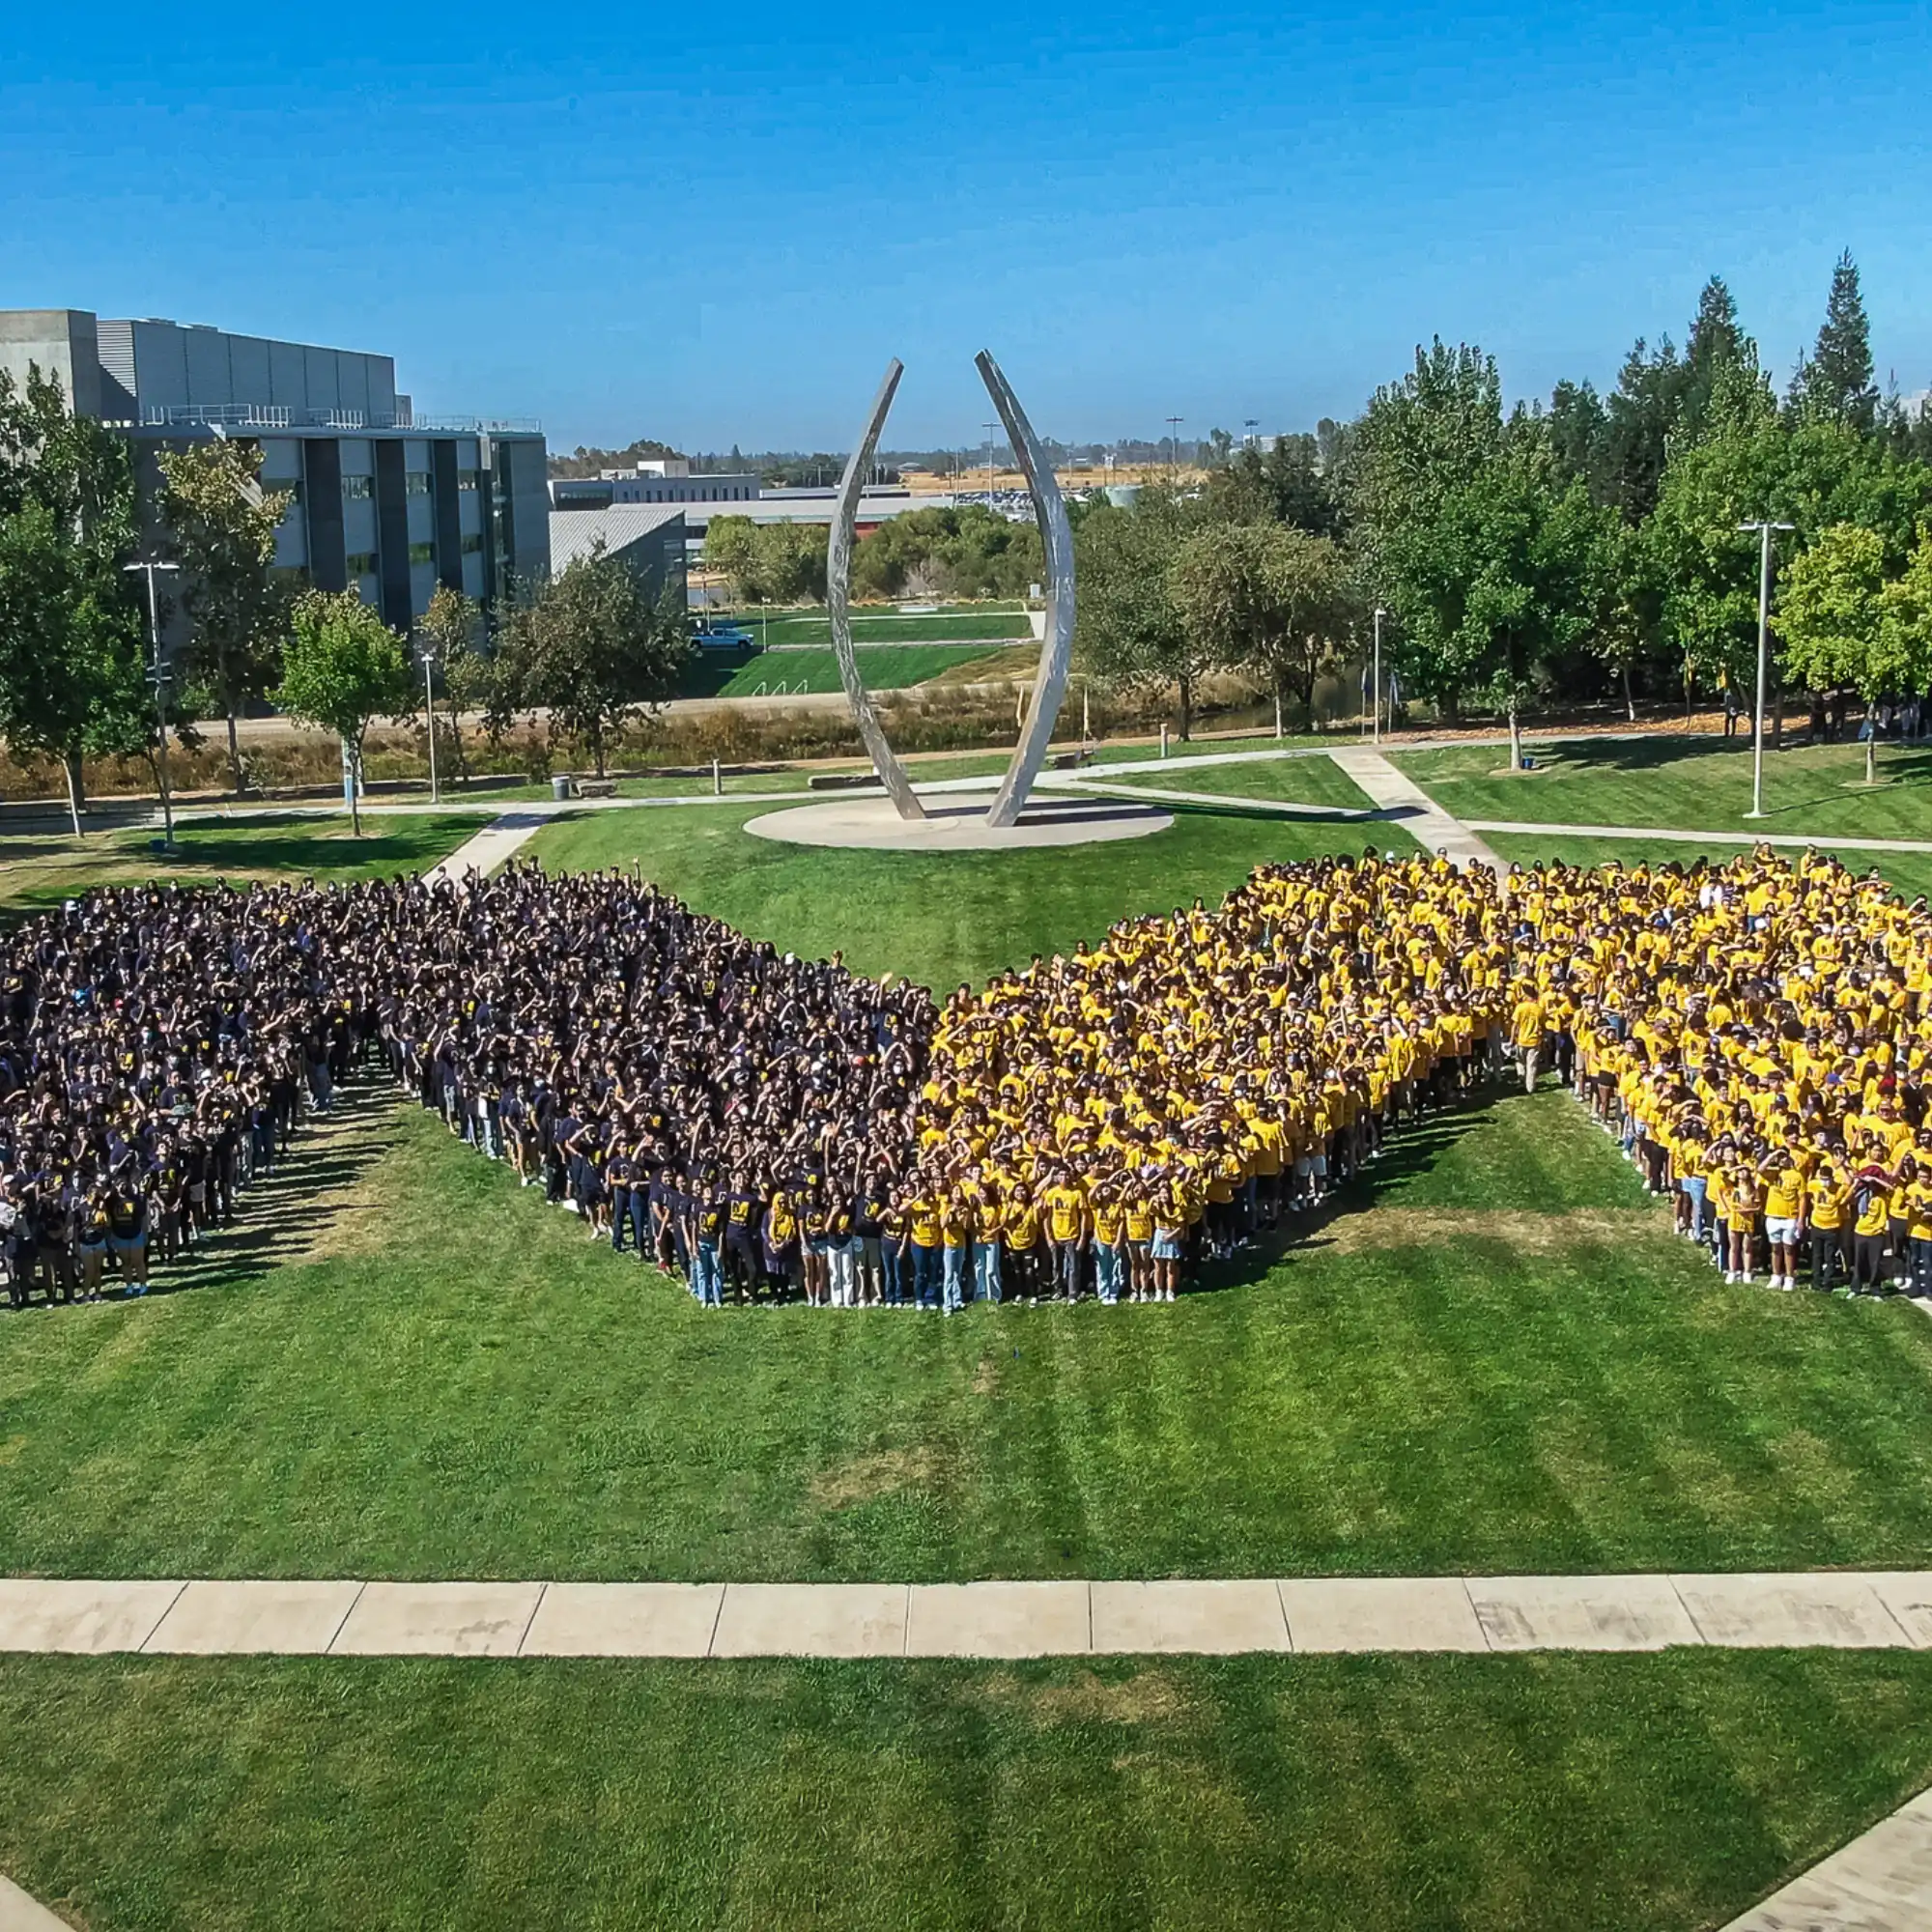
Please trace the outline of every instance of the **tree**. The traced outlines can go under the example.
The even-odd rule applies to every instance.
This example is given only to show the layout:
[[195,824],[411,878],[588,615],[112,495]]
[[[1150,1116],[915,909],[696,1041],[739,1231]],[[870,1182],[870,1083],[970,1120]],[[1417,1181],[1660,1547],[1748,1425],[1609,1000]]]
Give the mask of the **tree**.
[[707,567],[727,576],[739,600],[790,604],[808,599],[822,600],[825,594],[827,559],[823,526],[783,524],[759,525],[748,517],[730,516],[712,518],[707,529],[705,559]]
[[272,695],[275,704],[295,719],[336,732],[342,743],[351,797],[353,833],[358,837],[363,739],[370,723],[379,714],[404,718],[414,709],[414,683],[404,642],[355,592],[305,592],[294,606],[281,680]]
[[1780,573],[1779,624],[1786,662],[1816,691],[1849,686],[1861,696],[1866,715],[1865,782],[1876,782],[1876,705],[1884,697],[1901,692],[1916,669],[1910,650],[1898,650],[1910,634],[1910,623],[1886,624],[1885,545],[1877,533],[1848,523],[1829,526]]
[[1278,436],[1265,451],[1252,445],[1241,448],[1223,466],[1211,470],[1205,490],[1209,514],[1229,521],[1284,523],[1314,534],[1339,538],[1345,526],[1342,504],[1315,435]]
[[1320,674],[1333,664],[1355,610],[1343,553],[1330,539],[1279,524],[1211,524],[1181,540],[1171,568],[1172,596],[1184,623],[1225,665],[1254,672],[1271,688],[1279,703],[1298,702],[1313,723],[1315,685]]
[[157,507],[184,575],[183,604],[193,627],[184,660],[190,678],[202,684],[226,721],[231,784],[239,795],[243,785],[236,719],[247,704],[263,699],[276,676],[278,648],[288,620],[287,598],[273,572],[276,531],[291,504],[289,493],[263,493],[259,480],[261,453],[255,444],[222,439],[161,453],[162,482]]
[[509,614],[499,644],[503,674],[520,706],[548,709],[550,736],[573,738],[590,751],[599,779],[605,775],[609,743],[634,716],[673,696],[690,648],[682,609],[672,588],[654,607],[637,574],[620,558],[608,554],[601,545],[576,559]]
[[1789,401],[1795,411],[1821,416],[1846,425],[1864,435],[1874,428],[1879,400],[1870,343],[1869,324],[1862,300],[1858,270],[1848,249],[1840,257],[1833,270],[1826,316],[1810,356],[1802,360],[1792,383]]
[[1189,509],[1165,491],[1146,487],[1130,506],[1097,505],[1081,520],[1076,532],[1076,572],[1080,589],[1075,644],[1080,663],[1097,676],[1134,689],[1176,687],[1179,704],[1179,736],[1190,738],[1195,688],[1214,660],[1213,644],[1187,621],[1175,595],[1173,565],[1179,545],[1190,525]]
[[83,755],[141,753],[155,742],[145,687],[141,614],[123,566],[133,548],[135,492],[126,442],[91,420],[71,413],[58,384],[31,368],[23,390],[0,371],[0,733],[15,751],[57,758],[65,771],[72,830],[80,837]]
[[439,584],[415,626],[418,648],[440,669],[442,686],[453,711],[448,721],[453,775],[462,782],[469,777],[461,724],[463,712],[480,713],[492,744],[499,742],[514,708],[504,701],[496,658],[484,648],[483,613],[479,603],[447,584]]

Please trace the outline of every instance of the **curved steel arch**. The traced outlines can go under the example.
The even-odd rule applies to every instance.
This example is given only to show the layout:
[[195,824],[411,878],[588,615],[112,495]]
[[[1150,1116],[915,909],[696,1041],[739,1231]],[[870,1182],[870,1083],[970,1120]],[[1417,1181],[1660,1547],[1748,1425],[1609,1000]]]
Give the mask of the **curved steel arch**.
[[[1047,591],[1047,630],[1023,731],[986,817],[995,828],[1015,824],[1042,766],[1068,679],[1075,610],[1073,551],[1069,522],[1054,473],[1016,397],[990,354],[982,350],[975,360],[1028,482],[1042,541]],[[843,689],[870,761],[903,819],[923,819],[926,813],[885,735],[858,665],[849,619],[850,568],[860,497],[904,367],[896,357],[890,360],[861,440],[845,466],[828,541],[827,601],[833,643]]]
[[904,770],[889,745],[857,664],[849,623],[849,573],[859,501],[880,435],[904,368],[896,356],[890,361],[864,432],[845,468],[828,541],[827,601],[833,643],[843,689],[870,761],[903,819],[921,820],[926,815]]
[[1042,541],[1047,599],[1046,631],[1025,726],[987,817],[990,825],[1007,828],[1016,823],[1044,760],[1068,680],[1075,610],[1074,561],[1070,525],[1055,475],[1015,395],[989,352],[982,350],[975,359],[1027,480]]

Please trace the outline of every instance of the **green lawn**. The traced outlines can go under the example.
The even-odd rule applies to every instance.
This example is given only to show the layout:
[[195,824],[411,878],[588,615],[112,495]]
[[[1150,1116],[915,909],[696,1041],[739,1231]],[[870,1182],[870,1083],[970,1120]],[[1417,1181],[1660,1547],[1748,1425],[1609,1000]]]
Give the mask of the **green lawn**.
[[1109,781],[1132,787],[1149,786],[1293,803],[1332,810],[1372,810],[1373,802],[1329,755],[1290,755],[1259,762],[1168,769],[1162,765],[1145,777],[1127,776]]
[[[1655,866],[1673,862],[1688,866],[1702,858],[1714,865],[1723,865],[1748,856],[1748,849],[1736,845],[1656,838],[1615,839],[1542,834],[1484,834],[1485,842],[1503,859],[1525,866],[1552,859],[1575,865],[1601,865],[1613,860],[1628,865],[1641,862]],[[1859,874],[1875,869],[1907,896],[1932,895],[1932,854],[1876,852],[1842,848],[1833,854]],[[1820,851],[1833,853],[1829,843],[1820,843]]]
[[[1557,743],[1533,742],[1529,749],[1542,770],[1522,775],[1507,772],[1507,749],[1494,743],[1401,753],[1395,759],[1446,810],[1463,819],[1739,831],[1750,829],[1751,756],[1748,740],[1689,739],[1662,733],[1635,739],[1589,738]],[[1863,786],[1863,748],[1850,743],[1812,748],[1794,744],[1782,753],[1766,752],[1764,829],[1783,835],[1932,838],[1932,751],[1880,748],[1881,787]]]
[[150,848],[158,832],[94,832],[79,841],[64,834],[0,834],[0,906],[38,908],[95,886],[132,884],[172,876],[190,882],[280,877],[349,881],[429,868],[473,835],[486,820],[455,814],[365,815],[361,838],[355,838],[347,815],[325,817],[291,814],[259,814],[228,820],[202,819],[177,824],[177,839],[185,857],[163,862]]
[[[862,645],[906,644],[1026,639],[1030,634],[1027,616],[1018,607],[990,611],[981,606],[969,606],[933,614],[912,614],[856,610],[851,613],[854,641]],[[771,617],[767,625],[754,613],[740,616],[737,621],[762,643],[772,645],[827,644],[831,642],[829,619],[822,611]]]
[[[837,657],[829,647],[822,650],[804,648],[764,652],[746,663],[718,690],[717,696],[734,697],[769,695],[781,683],[792,693],[830,693],[841,688]],[[988,649],[939,644],[881,645],[866,648],[857,659],[867,688],[876,691],[896,690],[918,685],[945,671],[995,655]]]
[[1236,802],[1228,809],[1175,807],[1176,826],[1144,838],[1098,846],[938,855],[826,850],[775,842],[745,835],[742,824],[767,807],[686,812],[588,812],[543,830],[526,850],[560,868],[585,869],[637,860],[647,874],[693,904],[754,935],[819,957],[842,948],[848,963],[869,975],[891,970],[943,988],[1025,962],[1033,952],[1067,951],[1131,913],[1167,912],[1200,895],[1214,902],[1263,861],[1361,849],[1361,829],[1346,823],[1300,825],[1242,810]]
[[1932,1764],[1932,1659],[1909,1654],[1807,1652],[1719,1655],[1237,1659],[1007,1665],[9,1659],[0,1662],[0,1866],[96,1932],[627,1932],[645,1927],[847,1932],[1214,1927],[1216,1932],[1431,1932],[1456,1926],[1491,1932],[1681,1932],[1721,1924],[1792,1873],[1903,1802]]

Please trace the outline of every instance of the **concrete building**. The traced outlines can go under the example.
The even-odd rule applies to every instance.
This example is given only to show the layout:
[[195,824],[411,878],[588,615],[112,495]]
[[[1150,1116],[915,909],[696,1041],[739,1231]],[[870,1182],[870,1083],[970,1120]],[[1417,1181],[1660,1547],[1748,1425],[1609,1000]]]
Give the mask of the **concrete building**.
[[599,509],[625,504],[697,504],[721,507],[756,502],[760,496],[759,478],[753,473],[690,473],[685,459],[639,464],[635,469],[604,470],[596,478],[555,478],[549,485],[554,509]]
[[654,601],[669,586],[681,607],[686,599],[688,534],[683,511],[674,505],[621,504],[599,509],[568,508],[550,513],[550,548],[552,568],[559,574],[575,559],[592,554],[601,544],[604,554],[622,559],[636,573]]
[[261,447],[263,486],[295,498],[277,535],[276,565],[319,589],[355,588],[394,628],[407,629],[440,582],[487,603],[503,597],[512,581],[541,581],[551,571],[546,446],[535,421],[419,415],[397,386],[392,357],[256,337],[159,320],[109,320],[81,309],[0,311],[0,367],[23,383],[30,364],[58,379],[75,410],[119,430],[133,443],[144,504],[155,498],[160,451],[217,437],[247,440]]

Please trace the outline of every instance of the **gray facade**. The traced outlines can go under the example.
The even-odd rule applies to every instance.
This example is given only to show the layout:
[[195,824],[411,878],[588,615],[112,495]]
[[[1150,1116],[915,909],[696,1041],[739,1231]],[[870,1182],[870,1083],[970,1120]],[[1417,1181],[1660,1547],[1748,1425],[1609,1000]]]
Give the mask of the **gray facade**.
[[158,451],[222,436],[260,446],[263,486],[295,498],[277,533],[276,566],[322,590],[354,588],[396,629],[407,630],[441,583],[494,605],[520,582],[540,582],[550,574],[547,453],[540,428],[531,421],[415,416],[410,397],[396,389],[393,358],[156,321],[109,321],[80,310],[0,311],[0,366],[23,382],[30,363],[58,378],[77,410],[118,429],[133,443],[144,499],[153,502]]

